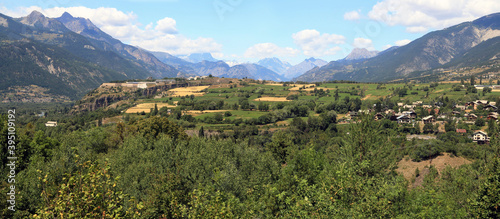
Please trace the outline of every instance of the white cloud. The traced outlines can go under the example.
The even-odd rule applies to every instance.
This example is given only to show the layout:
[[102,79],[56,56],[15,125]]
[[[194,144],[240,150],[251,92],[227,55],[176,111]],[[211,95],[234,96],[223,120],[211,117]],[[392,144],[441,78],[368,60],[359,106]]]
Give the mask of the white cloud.
[[496,0],[417,0],[384,0],[377,3],[368,14],[371,19],[384,22],[390,25],[401,25],[407,27],[407,32],[423,32],[429,29],[439,29],[458,24],[462,22],[473,20],[485,15],[500,11],[500,1]]
[[349,11],[351,12],[346,12],[344,15],[344,19],[347,20],[359,20],[361,17],[358,11]]
[[365,48],[369,50],[375,50],[373,46],[373,43],[371,39],[361,38],[355,38],[353,43],[353,47],[356,48]]
[[170,34],[177,33],[176,25],[176,21],[174,19],[167,17],[165,17],[165,18],[158,21],[157,22],[155,29],[156,30],[161,32]]
[[262,43],[254,45],[252,47],[248,48],[244,54],[244,57],[249,58],[265,58],[277,56],[278,57],[287,57],[296,56],[299,52],[299,50],[288,47],[284,48],[278,46],[272,43]]
[[395,45],[398,46],[403,46],[408,44],[412,41],[411,40],[405,39],[401,40],[399,40],[395,42]]
[[292,35],[293,40],[294,38],[294,43],[300,47],[303,51],[306,56],[320,57],[323,56],[333,55],[342,49],[337,44],[345,44],[345,37],[341,35],[331,34],[325,33],[321,34],[319,31],[312,29],[306,29],[293,34]]
[[167,17],[157,21],[155,26],[153,23],[144,26],[137,21],[137,16],[132,12],[124,12],[114,8],[108,8],[102,7],[98,8],[76,7],[57,7],[45,9],[35,6],[30,7],[21,7],[14,10],[10,10],[4,7],[0,7],[0,12],[13,17],[19,17],[26,16],[34,10],[39,11],[48,17],[60,17],[65,11],[76,17],[81,17],[89,19],[102,30],[112,36],[126,43],[132,44],[148,50],[168,52],[174,55],[180,55],[205,52],[216,53],[221,51],[222,45],[216,42],[214,39],[201,37],[194,39],[187,38],[183,35],[178,33],[175,20],[171,18]]

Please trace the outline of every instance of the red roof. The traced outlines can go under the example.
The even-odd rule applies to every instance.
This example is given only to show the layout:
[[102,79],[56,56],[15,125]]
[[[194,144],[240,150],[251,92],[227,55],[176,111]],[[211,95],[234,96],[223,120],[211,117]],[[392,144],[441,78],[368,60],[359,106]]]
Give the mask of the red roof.
[[466,133],[466,130],[464,129],[456,129],[456,132],[459,133]]

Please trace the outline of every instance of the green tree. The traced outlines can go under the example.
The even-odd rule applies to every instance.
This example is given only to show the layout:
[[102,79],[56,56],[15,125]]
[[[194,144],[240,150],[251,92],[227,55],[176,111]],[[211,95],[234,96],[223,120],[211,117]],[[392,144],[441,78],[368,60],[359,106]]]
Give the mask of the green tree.
[[488,171],[486,181],[482,185],[480,189],[476,200],[474,204],[478,218],[500,218],[500,158],[496,157],[493,161]]
[[202,125],[199,130],[198,135],[200,137],[204,137],[205,136],[204,131],[204,129]]
[[63,178],[61,183],[56,190],[50,190],[47,183],[49,181],[46,174],[40,183],[44,189],[41,195],[44,202],[42,208],[38,209],[37,213],[32,216],[35,218],[120,218],[124,217],[135,218],[140,218],[139,210],[143,208],[142,203],[137,203],[137,205],[130,208],[125,208],[126,195],[121,191],[117,189],[117,179],[110,174],[110,167],[106,163],[102,166],[95,162],[87,161],[80,165],[78,171]]

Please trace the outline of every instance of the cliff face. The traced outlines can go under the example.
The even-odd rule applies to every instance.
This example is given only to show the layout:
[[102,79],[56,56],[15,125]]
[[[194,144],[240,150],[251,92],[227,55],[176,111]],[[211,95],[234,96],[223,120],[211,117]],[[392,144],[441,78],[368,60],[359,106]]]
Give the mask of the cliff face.
[[186,83],[178,83],[174,84],[164,84],[150,87],[143,89],[122,87],[118,86],[111,87],[107,86],[102,86],[95,90],[87,94],[86,96],[76,103],[72,110],[73,113],[80,112],[90,111],[94,111],[99,109],[108,107],[118,102],[136,99],[142,97],[147,97],[149,98],[171,89],[179,87],[185,87],[189,85]]

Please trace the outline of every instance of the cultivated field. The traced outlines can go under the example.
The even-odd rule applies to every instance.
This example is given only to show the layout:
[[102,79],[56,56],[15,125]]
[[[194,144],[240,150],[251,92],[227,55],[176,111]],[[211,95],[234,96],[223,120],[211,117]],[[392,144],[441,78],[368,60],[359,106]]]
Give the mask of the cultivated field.
[[[155,105],[155,103],[154,103],[142,103],[128,109],[127,109],[125,113],[138,113],[142,112],[149,113],[151,110]],[[177,107],[166,103],[156,103],[157,104],[157,108],[160,109],[164,107],[173,108]]]
[[173,97],[190,95],[199,96],[203,96],[205,93],[201,91],[210,87],[211,86],[194,86],[192,87],[184,87],[172,89],[167,92],[168,95]]
[[305,89],[310,88],[315,86],[315,84],[311,84],[303,85],[298,84],[297,86],[289,89],[291,91],[297,91],[301,88]]
[[286,97],[262,97],[260,98],[254,99],[254,101],[262,101],[279,102],[286,102],[291,100],[287,100]]

